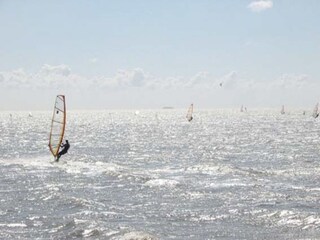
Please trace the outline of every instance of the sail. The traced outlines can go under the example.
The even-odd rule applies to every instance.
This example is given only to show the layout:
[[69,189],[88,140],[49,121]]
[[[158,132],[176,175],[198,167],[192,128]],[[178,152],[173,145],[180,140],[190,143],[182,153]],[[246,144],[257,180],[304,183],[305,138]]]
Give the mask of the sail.
[[188,110],[186,117],[189,122],[194,118],[192,116],[193,112],[193,104],[191,104]]
[[241,112],[245,111],[243,109],[243,105],[241,105],[240,112]]
[[65,130],[66,118],[66,109],[65,96],[63,95],[57,95],[55,102],[51,126],[49,141],[49,147],[52,154],[56,157],[58,154],[61,144],[62,143]]
[[281,114],[285,114],[284,105],[282,105]]
[[317,103],[314,109],[312,116],[315,118],[317,118],[319,115],[319,103]]

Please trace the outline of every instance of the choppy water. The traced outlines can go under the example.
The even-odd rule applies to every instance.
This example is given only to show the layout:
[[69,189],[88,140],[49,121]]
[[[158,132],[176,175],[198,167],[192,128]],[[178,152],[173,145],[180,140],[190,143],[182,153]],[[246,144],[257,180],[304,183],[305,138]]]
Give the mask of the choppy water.
[[71,144],[70,152],[61,158],[60,163],[54,163],[47,146],[51,112],[32,112],[33,117],[28,117],[28,112],[6,112],[0,112],[0,239],[70,239],[74,238],[95,239],[299,239],[320,238],[320,212],[319,208],[320,190],[320,165],[319,120],[310,117],[311,113],[303,116],[299,110],[288,115],[280,115],[279,111],[267,110],[244,113],[228,110],[197,111],[191,124],[185,121],[185,111],[175,110],[141,111],[138,115],[133,111],[69,111],[66,134]]

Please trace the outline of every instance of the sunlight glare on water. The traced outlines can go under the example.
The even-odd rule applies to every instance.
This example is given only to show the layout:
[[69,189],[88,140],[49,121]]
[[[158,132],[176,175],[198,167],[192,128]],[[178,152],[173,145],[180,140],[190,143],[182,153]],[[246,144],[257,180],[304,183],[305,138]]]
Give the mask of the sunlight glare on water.
[[253,110],[246,113],[223,109],[195,111],[193,122],[187,123],[185,110],[153,110],[125,111],[68,111],[66,137],[71,145],[68,155],[61,156],[60,163],[54,163],[47,146],[51,117],[51,112],[32,112],[33,117],[28,117],[28,112],[0,112],[0,118],[0,217],[0,238],[55,239],[83,238],[92,239],[283,239],[314,238],[320,235],[320,212],[318,206],[320,194],[319,179],[320,168],[319,159],[319,120],[297,110],[282,116],[278,110]]

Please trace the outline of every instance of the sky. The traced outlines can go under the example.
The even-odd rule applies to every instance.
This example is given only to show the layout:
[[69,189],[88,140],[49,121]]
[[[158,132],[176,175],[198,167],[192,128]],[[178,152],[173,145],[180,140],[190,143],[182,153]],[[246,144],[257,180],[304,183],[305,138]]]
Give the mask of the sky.
[[239,108],[244,104],[247,108],[272,107],[279,108],[283,104],[289,108],[312,108],[320,99],[320,26],[320,0],[234,0],[230,1],[210,0],[107,0],[50,0],[46,1],[32,0],[0,0],[0,110],[51,110],[56,94],[65,94],[68,109],[153,109],[165,107],[187,108],[192,102],[196,108]]

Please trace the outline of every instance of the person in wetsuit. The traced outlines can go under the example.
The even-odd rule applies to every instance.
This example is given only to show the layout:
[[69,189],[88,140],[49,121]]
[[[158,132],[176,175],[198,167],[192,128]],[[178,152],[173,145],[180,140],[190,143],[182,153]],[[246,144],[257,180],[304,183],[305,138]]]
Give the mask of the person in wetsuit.
[[59,158],[62,157],[60,156],[65,154],[67,153],[69,148],[70,148],[70,145],[67,139],[66,142],[66,143],[61,145],[62,148],[63,146],[63,149],[58,153],[56,161],[59,161]]

